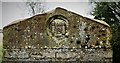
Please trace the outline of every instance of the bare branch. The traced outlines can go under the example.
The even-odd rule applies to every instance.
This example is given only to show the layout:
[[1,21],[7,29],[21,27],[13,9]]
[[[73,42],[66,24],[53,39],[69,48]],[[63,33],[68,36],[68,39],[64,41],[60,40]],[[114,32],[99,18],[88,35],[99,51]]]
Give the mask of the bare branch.
[[35,15],[39,13],[43,13],[45,10],[45,6],[42,4],[44,3],[39,0],[27,0],[27,2],[25,2],[26,6],[27,6],[27,10],[29,10],[29,14],[31,15]]

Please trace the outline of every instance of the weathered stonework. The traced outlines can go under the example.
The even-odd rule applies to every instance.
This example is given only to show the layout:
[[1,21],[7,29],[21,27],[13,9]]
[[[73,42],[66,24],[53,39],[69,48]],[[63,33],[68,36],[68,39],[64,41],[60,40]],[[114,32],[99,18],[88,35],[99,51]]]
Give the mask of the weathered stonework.
[[103,21],[87,18],[62,8],[59,8],[59,7],[54,10],[50,12],[45,13],[36,15],[32,17],[22,20],[17,21],[19,22],[14,22],[4,27],[3,32],[4,37],[3,40],[4,56],[5,60],[10,60],[8,59],[12,58],[16,60],[22,59],[31,60],[29,59],[36,60],[59,60],[77,60],[75,59],[82,61],[112,61],[112,48],[110,40],[112,36],[111,33],[111,29],[109,25]]

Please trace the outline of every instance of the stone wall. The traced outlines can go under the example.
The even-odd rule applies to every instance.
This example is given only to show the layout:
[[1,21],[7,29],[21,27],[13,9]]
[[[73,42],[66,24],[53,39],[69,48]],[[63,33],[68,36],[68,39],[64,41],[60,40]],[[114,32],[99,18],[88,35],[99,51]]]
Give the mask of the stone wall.
[[[17,53],[25,55],[23,54],[29,55],[25,57],[32,57],[32,53],[34,52],[30,52],[28,51],[32,51],[36,52],[36,57],[40,55],[44,55],[40,57],[44,57],[55,58],[56,56],[56,55],[61,57],[62,59],[62,54],[66,58],[69,56],[73,55],[73,53],[80,57],[75,57],[73,56],[72,58],[83,58],[79,60],[81,60],[85,61],[89,58],[93,60],[97,57],[100,56],[99,61],[104,58],[108,51],[109,52],[111,53],[108,55],[111,59],[112,55],[112,49],[110,40],[112,35],[111,34],[111,30],[110,26],[106,23],[105,22],[93,19],[90,19],[74,13],[65,9],[60,8],[56,8],[55,10],[43,14],[39,14],[27,19],[21,20],[19,22],[15,22],[4,27],[3,32],[4,38],[3,43],[3,47],[5,51],[4,57],[7,58],[15,58],[16,55],[19,58],[21,58]],[[58,52],[58,50],[56,51],[57,48],[58,49],[60,48],[64,48],[62,50],[66,50],[62,52],[63,51]],[[89,50],[94,50],[93,53],[89,53],[88,49]],[[45,48],[49,49],[46,53],[44,49]],[[75,49],[76,50],[75,52],[71,52],[69,51]],[[10,55],[14,57],[10,57],[9,53],[11,53],[12,54]],[[50,53],[50,52],[54,52],[55,53]],[[64,55],[64,54],[68,54],[69,55]],[[49,56],[49,55],[53,55],[54,56]],[[54,48],[56,49],[52,49],[50,48]],[[17,51],[21,51],[21,53],[19,52]],[[59,55],[55,54],[58,53]],[[93,57],[91,57],[92,54]],[[22,58],[24,58],[23,55]],[[82,53],[79,52],[84,52]],[[17,55],[14,54],[16,53]],[[46,54],[47,56],[45,56]],[[69,49],[70,47],[70,50]],[[23,52],[25,53],[22,53]],[[42,53],[39,53],[40,52]],[[48,52],[48,55],[47,54]],[[90,58],[89,56],[90,55]]]
[[3,34],[4,33],[0,32],[0,63],[1,63],[3,55]]

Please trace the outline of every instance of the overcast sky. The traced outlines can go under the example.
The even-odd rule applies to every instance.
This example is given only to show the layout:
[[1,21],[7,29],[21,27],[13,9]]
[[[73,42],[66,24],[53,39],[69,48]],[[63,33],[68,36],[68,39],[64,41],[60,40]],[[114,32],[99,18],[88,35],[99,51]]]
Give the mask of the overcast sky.
[[0,2],[0,30],[2,27],[2,2]]
[[[3,14],[1,15],[0,16],[0,28],[2,28],[13,21],[20,19],[24,19],[25,18],[30,17],[27,11],[26,12],[26,8],[24,2],[2,2],[2,5],[0,2],[0,14]],[[88,18],[93,18],[92,14],[91,16],[90,13],[93,8],[93,6],[91,6],[91,4],[87,2],[48,2],[44,3],[44,4],[47,10],[46,11],[46,12],[56,8],[57,7],[61,7],[73,12],[77,13],[83,16],[90,17]]]

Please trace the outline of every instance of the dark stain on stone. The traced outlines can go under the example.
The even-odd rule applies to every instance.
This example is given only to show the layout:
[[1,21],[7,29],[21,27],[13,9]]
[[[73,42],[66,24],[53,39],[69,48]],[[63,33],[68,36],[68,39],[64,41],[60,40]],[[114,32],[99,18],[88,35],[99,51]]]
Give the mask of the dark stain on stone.
[[78,40],[77,39],[76,44],[80,44],[82,42]]

